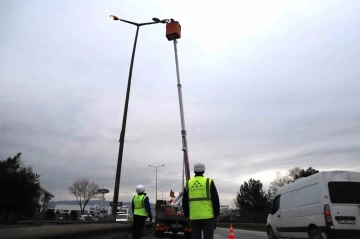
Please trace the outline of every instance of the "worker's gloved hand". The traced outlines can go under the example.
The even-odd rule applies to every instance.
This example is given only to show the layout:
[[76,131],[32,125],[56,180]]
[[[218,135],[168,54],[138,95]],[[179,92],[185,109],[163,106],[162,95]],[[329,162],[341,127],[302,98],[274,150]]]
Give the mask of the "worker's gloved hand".
[[149,217],[150,222],[153,222],[153,218],[151,217]]

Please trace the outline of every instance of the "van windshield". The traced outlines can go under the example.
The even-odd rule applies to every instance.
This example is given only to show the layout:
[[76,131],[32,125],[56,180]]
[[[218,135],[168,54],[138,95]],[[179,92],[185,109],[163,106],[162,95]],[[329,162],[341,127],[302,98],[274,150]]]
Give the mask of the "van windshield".
[[351,204],[360,204],[360,182],[329,182],[328,185],[330,197],[330,199],[332,203]]

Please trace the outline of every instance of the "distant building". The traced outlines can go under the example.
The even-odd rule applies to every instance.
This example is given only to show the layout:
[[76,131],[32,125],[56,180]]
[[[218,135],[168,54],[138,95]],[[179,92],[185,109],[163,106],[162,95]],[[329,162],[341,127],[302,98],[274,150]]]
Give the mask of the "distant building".
[[40,191],[39,189],[40,195],[38,199],[39,207],[39,212],[45,212],[48,208],[48,204],[51,199],[55,196],[43,188],[40,187]]
[[[112,213],[112,207],[108,205],[104,205],[103,210],[101,205],[86,205],[84,209],[84,215],[91,215],[96,216],[107,215],[111,215]],[[81,215],[80,205],[78,204],[56,204],[54,210],[56,214],[57,210],[62,215],[71,213],[71,211],[76,211],[78,215]],[[123,213],[127,214],[131,213],[131,211],[130,207],[126,206],[121,206],[123,207],[118,207],[118,209],[119,213]]]
[[225,216],[229,216],[231,214],[231,210],[229,206],[227,205],[221,205],[220,208],[220,215]]
[[[58,212],[62,215],[71,213],[71,211],[76,211],[78,215],[81,215],[80,205],[78,203],[77,205],[73,204],[57,204],[55,207],[55,212],[60,211]],[[84,215],[93,215],[100,216],[102,207],[100,206],[102,205],[86,205],[84,209]],[[111,214],[111,206],[104,206],[104,211],[101,213],[107,215]]]

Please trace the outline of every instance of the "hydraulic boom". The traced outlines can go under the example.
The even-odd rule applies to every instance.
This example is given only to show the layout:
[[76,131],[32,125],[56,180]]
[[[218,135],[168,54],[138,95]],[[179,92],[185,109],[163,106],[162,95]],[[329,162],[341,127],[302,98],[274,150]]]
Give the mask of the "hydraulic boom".
[[177,39],[179,39],[181,35],[181,28],[180,23],[172,19],[167,23],[166,30],[166,36],[169,41],[173,41],[174,47],[177,81],[178,94],[179,100],[181,123],[182,150],[183,152],[183,159],[182,180],[181,191],[175,198],[175,193],[171,190],[170,194],[171,200],[169,201],[161,200],[157,200],[156,208],[156,222],[155,235],[160,237],[164,235],[164,232],[169,231],[173,232],[175,234],[179,232],[184,232],[186,238],[191,238],[191,228],[187,220],[184,215],[182,205],[182,200],[184,187],[185,183],[184,180],[190,180],[190,172],[188,152],[187,137],[185,125],[184,112],[183,106],[182,91],[182,87],[180,81],[179,64],[178,60],[177,45]]
[[[182,86],[180,82],[180,78],[179,67],[177,49],[177,39],[173,40],[175,56],[176,69],[177,77],[177,82],[179,101],[180,110],[181,124],[182,145],[184,147],[182,148],[183,154],[183,158],[184,168],[185,172],[184,171],[183,175],[183,177],[185,173],[186,180],[186,181],[190,179],[190,175],[189,160],[188,153],[187,138],[185,126],[184,111],[183,107],[182,92]],[[184,186],[184,179],[182,183],[182,189]]]

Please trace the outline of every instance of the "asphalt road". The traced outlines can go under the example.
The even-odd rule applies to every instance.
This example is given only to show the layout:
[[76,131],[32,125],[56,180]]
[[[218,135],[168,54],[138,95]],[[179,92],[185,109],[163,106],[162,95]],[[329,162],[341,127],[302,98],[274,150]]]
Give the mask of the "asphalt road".
[[[264,239],[268,238],[266,233],[264,232],[252,231],[246,230],[234,229],[234,235],[236,239]],[[217,228],[215,231],[215,235],[214,239],[221,239],[228,238],[230,230],[231,229],[225,228]]]
[[[234,229],[234,233],[235,239],[264,239],[268,238],[266,233],[264,232],[250,231],[246,230]],[[217,228],[214,235],[214,239],[227,239],[229,235],[229,229],[225,228]],[[184,235],[182,234],[174,235],[171,233],[167,233],[169,234],[165,234],[165,239],[169,238],[170,239],[183,239]],[[160,238],[148,237],[145,239],[158,239]]]

